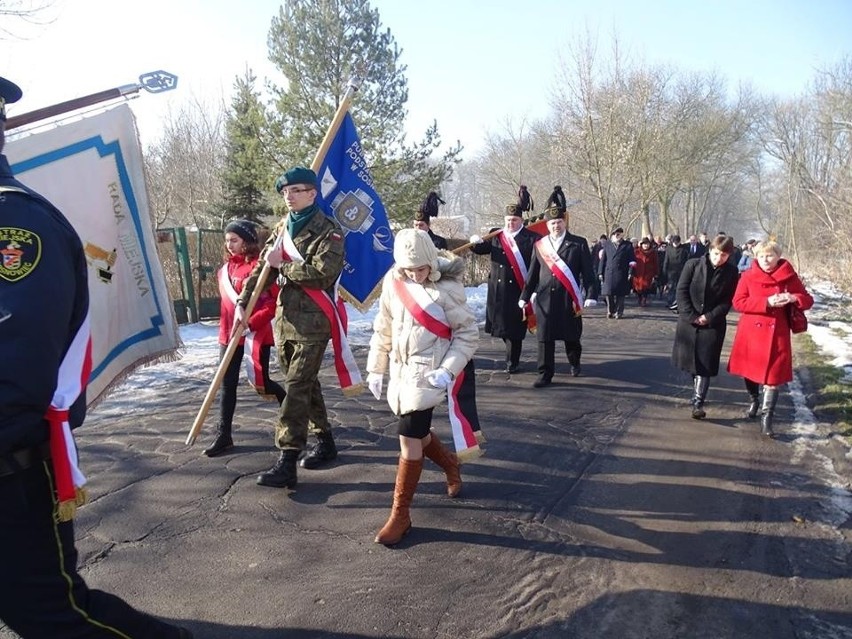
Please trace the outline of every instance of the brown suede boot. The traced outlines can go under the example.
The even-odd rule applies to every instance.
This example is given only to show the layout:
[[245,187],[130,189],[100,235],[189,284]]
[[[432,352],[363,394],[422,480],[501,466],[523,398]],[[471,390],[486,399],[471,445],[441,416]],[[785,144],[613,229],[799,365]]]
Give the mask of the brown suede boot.
[[409,508],[421,474],[424,459],[412,460],[407,460],[400,457],[399,462],[391,514],[388,520],[375,538],[374,542],[389,546],[398,543],[411,528],[411,524]]
[[435,463],[445,471],[447,480],[447,493],[449,497],[454,498],[460,494],[462,486],[462,481],[460,475],[460,464],[458,460],[457,455],[446,448],[434,433],[431,433],[431,439],[429,444],[423,448],[424,455]]

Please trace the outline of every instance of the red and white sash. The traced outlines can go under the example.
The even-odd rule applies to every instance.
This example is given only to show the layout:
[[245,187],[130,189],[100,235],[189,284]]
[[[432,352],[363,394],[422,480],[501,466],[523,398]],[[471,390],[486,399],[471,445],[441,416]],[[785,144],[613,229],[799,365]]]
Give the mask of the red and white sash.
[[[523,291],[526,280],[528,276],[528,270],[514,236],[503,230],[498,236],[500,242],[521,291]],[[536,326],[536,319],[534,313],[534,307],[531,303],[527,303],[523,311],[524,318],[531,330]]]
[[581,315],[584,304],[584,297],[582,291],[569,267],[559,255],[547,236],[536,242],[536,247],[540,255],[554,276],[561,282],[568,292],[572,299],[575,316]]
[[528,274],[528,270],[516,241],[512,235],[503,230],[498,236],[499,240],[508,260],[519,287],[523,290]]
[[[447,392],[449,417],[456,454],[461,461],[482,456],[482,451],[479,446],[480,440],[484,442],[476,415],[475,396],[470,399],[475,403],[471,407],[464,391],[474,380],[467,380],[463,369],[455,378]],[[452,340],[452,331],[443,308],[430,297],[423,286],[407,280],[394,279],[393,283],[395,292],[405,307],[418,323],[438,337],[443,339]]]
[[[261,361],[263,340],[259,338],[256,331],[248,330],[244,337],[244,353],[249,355],[245,362],[246,373],[250,384],[262,395],[266,392]],[[234,288],[228,273],[228,264],[226,263],[219,271],[218,281],[220,296],[229,302],[230,306],[235,307],[239,295]]]
[[[346,396],[356,396],[363,392],[365,387],[357,364],[348,341],[348,318],[344,302],[338,293],[339,278],[332,288],[333,296],[324,290],[302,287],[303,291],[316,303],[329,321],[331,328],[335,367],[342,392]],[[301,263],[305,262],[287,230],[284,226],[266,257],[267,262],[276,268],[285,262],[290,261]]]
[[49,441],[52,463],[54,471],[58,505],[57,514],[59,521],[70,521],[74,516],[77,506],[84,504],[87,499],[83,487],[86,482],[86,478],[79,469],[77,451],[68,419],[70,408],[84,391],[88,382],[92,367],[91,348],[90,320],[88,314],[81,325],[61,363],[58,373],[57,383],[50,406],[44,416],[49,424]]

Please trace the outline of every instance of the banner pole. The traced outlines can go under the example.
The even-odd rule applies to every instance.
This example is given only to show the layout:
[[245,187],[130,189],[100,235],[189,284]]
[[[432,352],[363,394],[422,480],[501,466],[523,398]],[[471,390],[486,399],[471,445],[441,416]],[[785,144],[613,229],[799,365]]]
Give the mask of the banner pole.
[[158,93],[174,89],[177,85],[178,77],[165,71],[155,71],[140,75],[138,84],[123,85],[66,101],[19,115],[7,119],[5,127],[7,131],[39,121],[123,97],[133,96],[143,89],[150,93]]
[[[231,335],[228,345],[201,406],[192,425],[185,441],[185,445],[193,445],[199,433],[217,393],[234,353],[242,336],[242,332],[237,332]],[[320,168],[330,146],[342,123],[354,96],[358,89],[358,83],[356,79],[352,79],[347,86],[347,90],[338,107],[311,165],[311,169],[315,172]],[[262,269],[258,276],[254,289],[245,309],[245,318],[249,318],[264,288],[265,283],[271,269],[270,265],[264,260]],[[283,225],[281,231],[285,231]]]

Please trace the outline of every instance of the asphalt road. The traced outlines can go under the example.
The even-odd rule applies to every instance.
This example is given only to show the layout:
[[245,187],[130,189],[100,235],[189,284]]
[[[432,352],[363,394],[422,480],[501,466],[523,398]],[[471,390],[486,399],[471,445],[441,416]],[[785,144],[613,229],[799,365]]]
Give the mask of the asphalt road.
[[[714,638],[831,639],[852,637],[852,582],[849,511],[835,507],[850,491],[831,484],[820,450],[822,435],[787,435],[776,441],[761,438],[758,425],[740,417],[747,396],[739,380],[723,374],[712,383],[704,422],[689,418],[689,378],[669,365],[675,318],[659,303],[643,310],[629,304],[623,320],[607,320],[602,308],[587,309],[582,377],[570,378],[564,353],[558,353],[554,385],[534,390],[535,338],[525,341],[521,375],[503,374],[502,342],[483,335],[477,357],[478,405],[487,441],[485,456],[463,466],[464,489],[460,499],[447,499],[441,472],[427,461],[412,508],[412,532],[395,549],[376,545],[372,539],[389,512],[397,455],[395,420],[384,403],[367,394],[355,399],[342,398],[327,367],[322,376],[340,450],[340,460],[325,470],[301,471],[296,492],[256,486],[254,477],[277,459],[270,436],[275,407],[242,390],[237,410],[234,454],[210,460],[200,455],[212,424],[191,449],[182,444],[210,381],[189,377],[153,398],[111,398],[93,411],[78,438],[93,500],[78,516],[78,542],[83,574],[91,586],[113,591],[143,609],[191,628],[199,639],[347,638]],[[434,425],[445,441],[450,438],[445,409],[437,410]],[[787,394],[780,402],[779,431],[793,416]]]

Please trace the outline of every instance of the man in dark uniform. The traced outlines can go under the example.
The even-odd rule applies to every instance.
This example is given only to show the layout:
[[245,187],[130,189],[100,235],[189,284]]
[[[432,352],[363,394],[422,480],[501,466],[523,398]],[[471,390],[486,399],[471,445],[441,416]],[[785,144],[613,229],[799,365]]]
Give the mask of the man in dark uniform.
[[538,365],[539,377],[533,385],[538,388],[550,385],[555,371],[555,340],[563,341],[573,377],[580,375],[581,341],[583,326],[581,313],[584,303],[583,292],[595,278],[587,239],[568,232],[564,213],[555,208],[545,210],[545,217],[549,234],[536,242],[532,264],[527,281],[518,303],[519,307],[529,302],[535,294],[534,307],[537,320],[536,336],[538,340]]
[[620,227],[613,230],[609,241],[604,244],[602,257],[598,265],[597,273],[601,284],[601,294],[605,297],[608,318],[619,319],[623,318],[625,297],[630,291],[631,286],[630,277],[630,271],[636,265],[634,248],[631,242],[625,239],[623,229]]
[[[73,521],[74,510],[85,500],[75,459],[65,451],[75,446],[67,437],[63,422],[73,429],[82,425],[86,410],[85,384],[90,368],[87,265],[80,238],[65,217],[45,199],[13,178],[6,156],[0,155],[0,342],[3,364],[0,370],[0,554],[0,619],[21,637],[45,639],[128,637],[144,639],[189,639],[190,631],[170,625],[136,610],[115,595],[89,588],[78,572]],[[16,85],[0,77],[0,152],[5,142],[5,104],[17,101],[22,93]],[[62,393],[71,385],[78,393]]]
[[[318,376],[331,334],[331,319],[316,300],[324,292],[331,294],[344,266],[344,241],[342,229],[336,221],[325,215],[315,203],[318,183],[315,171],[302,167],[295,167],[278,178],[275,189],[285,198],[289,211],[269,239],[260,260],[245,284],[237,303],[235,325],[245,325],[245,308],[254,290],[265,258],[272,268],[264,286],[269,287],[277,277],[280,289],[274,325],[280,368],[285,377],[286,396],[280,407],[275,435],[277,448],[281,450],[280,458],[271,469],[258,476],[257,483],[264,486],[295,488],[297,481],[297,463],[300,453],[306,448],[309,424],[319,441],[302,459],[302,468],[313,469],[337,458],[337,453]],[[283,255],[278,237],[282,231],[291,238],[298,255]]]
[[448,245],[446,239],[443,237],[434,233],[431,229],[430,222],[430,215],[422,209],[415,213],[413,224],[413,228],[427,232],[430,238],[437,249],[448,250]]
[[534,245],[540,236],[524,227],[522,214],[518,205],[513,204],[506,207],[503,229],[487,243],[477,234],[470,238],[473,254],[490,255],[491,265],[487,296],[485,332],[503,339],[506,349],[506,373],[518,373],[523,340],[527,332],[527,324],[522,310],[518,308],[518,302],[525,283],[531,262]]

